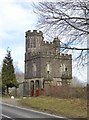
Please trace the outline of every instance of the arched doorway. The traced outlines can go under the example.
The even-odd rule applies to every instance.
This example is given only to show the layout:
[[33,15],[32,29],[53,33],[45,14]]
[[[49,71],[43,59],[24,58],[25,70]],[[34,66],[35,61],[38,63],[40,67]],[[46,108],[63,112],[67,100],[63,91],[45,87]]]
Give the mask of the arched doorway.
[[30,84],[31,96],[34,96],[34,81],[31,81]]
[[40,94],[40,84],[39,80],[36,80],[35,83],[35,91],[36,89],[35,93],[36,91],[36,96],[39,96]]
[[42,84],[41,87],[41,95],[44,96],[44,87],[45,81],[43,80],[41,84]]

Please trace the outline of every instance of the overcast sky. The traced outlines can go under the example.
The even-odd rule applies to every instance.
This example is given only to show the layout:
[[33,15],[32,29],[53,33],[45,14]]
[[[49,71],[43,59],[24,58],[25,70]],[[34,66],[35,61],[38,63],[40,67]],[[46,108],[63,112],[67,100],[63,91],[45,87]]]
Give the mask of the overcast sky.
[[35,15],[32,9],[32,3],[30,2],[26,2],[26,0],[21,0],[21,3],[20,0],[0,0],[0,63],[2,62],[3,58],[4,58],[6,53],[6,50],[9,46],[9,50],[11,50],[11,53],[14,63],[18,64],[18,66],[23,72],[24,70],[24,55],[25,43],[24,45],[25,41],[25,33],[28,29],[32,30],[35,29],[36,17],[36,13]]
[[[25,45],[25,32],[29,30],[37,29],[36,27],[37,17],[35,13],[33,12],[32,3],[35,0],[31,1],[33,0],[0,0],[0,64],[1,66],[4,56],[5,58],[7,48],[9,47],[10,52],[11,50],[11,55],[13,59],[14,65],[17,65],[19,69],[23,72],[24,72],[24,61]],[[82,74],[81,70],[78,75],[79,79],[86,81],[86,71],[85,74]],[[75,72],[75,76],[77,73],[77,69]]]

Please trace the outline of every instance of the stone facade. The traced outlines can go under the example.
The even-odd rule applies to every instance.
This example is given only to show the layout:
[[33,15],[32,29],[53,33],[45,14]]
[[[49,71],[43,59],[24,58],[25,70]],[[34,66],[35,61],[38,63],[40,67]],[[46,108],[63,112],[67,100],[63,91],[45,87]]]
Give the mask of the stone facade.
[[[54,38],[53,42],[44,41],[43,33],[40,31],[33,30],[33,32],[31,32],[30,30],[26,32],[26,44],[25,61],[25,82],[28,83],[28,95],[34,96],[32,95],[38,95],[39,93],[39,91],[43,90],[46,83],[50,82],[54,85],[55,85],[59,86],[65,84],[63,83],[70,84],[72,77],[72,55],[65,54],[61,54],[60,51],[60,40],[58,38]],[[36,93],[37,91],[38,89],[38,93]]]

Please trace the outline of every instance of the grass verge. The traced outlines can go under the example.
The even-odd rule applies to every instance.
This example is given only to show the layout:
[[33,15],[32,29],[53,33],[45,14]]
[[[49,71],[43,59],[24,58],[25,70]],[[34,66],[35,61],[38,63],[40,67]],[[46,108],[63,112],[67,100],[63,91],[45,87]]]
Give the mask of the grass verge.
[[29,107],[41,110],[42,111],[44,111],[58,115],[64,116],[70,118],[76,118],[80,117],[83,118],[81,117],[86,118],[87,116],[87,100],[85,99],[62,99],[50,97],[41,96],[39,97],[27,97],[24,99],[22,98],[19,102],[20,104],[26,107]]

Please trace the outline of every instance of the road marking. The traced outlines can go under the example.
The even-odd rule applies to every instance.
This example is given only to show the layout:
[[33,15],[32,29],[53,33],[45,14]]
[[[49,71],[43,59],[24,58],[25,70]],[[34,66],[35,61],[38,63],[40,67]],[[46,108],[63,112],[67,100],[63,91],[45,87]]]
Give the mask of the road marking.
[[2,114],[0,114],[4,117],[12,120],[16,120],[6,115]]
[[7,118],[11,118],[9,116],[2,114],[1,115]]
[[55,115],[49,114],[51,113],[42,112],[34,110],[21,107],[12,105],[11,104],[3,103],[1,103],[8,106],[13,107],[24,110],[27,110],[33,112],[42,114],[47,115],[58,118],[66,118],[64,117]]

